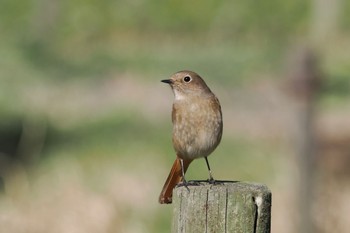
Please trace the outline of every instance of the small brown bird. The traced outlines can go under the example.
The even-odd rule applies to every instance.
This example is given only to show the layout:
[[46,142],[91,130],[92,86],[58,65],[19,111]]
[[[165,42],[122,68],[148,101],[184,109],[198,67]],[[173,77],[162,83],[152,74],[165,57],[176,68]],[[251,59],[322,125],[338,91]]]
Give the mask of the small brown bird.
[[159,201],[162,204],[167,204],[172,202],[172,192],[174,187],[182,181],[186,184],[185,173],[189,165],[194,159],[204,157],[209,171],[210,181],[214,180],[212,176],[207,157],[211,154],[220,142],[222,135],[222,131],[223,125],[221,107],[219,101],[199,75],[191,71],[181,71],[174,74],[168,79],[161,81],[170,85],[173,91],[175,98],[173,105],[172,112],[173,131],[172,138],[173,144],[177,157],[173,165],[169,175],[160,194]]

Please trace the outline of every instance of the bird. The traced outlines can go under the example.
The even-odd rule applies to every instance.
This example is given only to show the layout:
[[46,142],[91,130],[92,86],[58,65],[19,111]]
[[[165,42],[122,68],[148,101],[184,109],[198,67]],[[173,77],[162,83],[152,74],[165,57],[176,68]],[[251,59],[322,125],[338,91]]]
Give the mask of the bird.
[[210,182],[214,181],[207,157],[214,151],[221,141],[223,129],[223,124],[221,106],[219,100],[207,85],[200,75],[192,71],[185,70],[174,73],[169,79],[160,80],[162,82],[170,85],[174,95],[174,100],[172,108],[172,122],[173,126],[172,135],[172,141],[176,156],[175,160],[161,192],[158,200],[160,204],[168,204],[172,203],[172,193],[175,186],[180,183],[187,184],[185,174],[191,162],[198,158],[204,158],[208,169]]

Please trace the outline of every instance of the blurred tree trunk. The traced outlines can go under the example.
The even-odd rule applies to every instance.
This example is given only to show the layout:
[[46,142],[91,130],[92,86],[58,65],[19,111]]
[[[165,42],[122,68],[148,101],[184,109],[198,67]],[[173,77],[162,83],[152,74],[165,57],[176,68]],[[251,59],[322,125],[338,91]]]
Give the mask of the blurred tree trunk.
[[317,60],[313,51],[308,48],[299,48],[293,50],[290,60],[289,67],[288,86],[295,101],[295,124],[294,131],[296,154],[295,158],[298,174],[296,185],[296,191],[298,203],[297,210],[298,224],[299,228],[294,231],[304,233],[311,233],[315,232],[314,227],[312,212],[314,196],[314,178],[317,168],[314,126],[315,112],[315,107],[318,93],[321,83],[321,76],[317,66]]
[[340,14],[343,5],[343,0],[313,0],[311,8],[311,21],[310,36],[313,43],[321,44],[328,41],[329,37],[333,37],[337,35],[338,31],[338,22]]

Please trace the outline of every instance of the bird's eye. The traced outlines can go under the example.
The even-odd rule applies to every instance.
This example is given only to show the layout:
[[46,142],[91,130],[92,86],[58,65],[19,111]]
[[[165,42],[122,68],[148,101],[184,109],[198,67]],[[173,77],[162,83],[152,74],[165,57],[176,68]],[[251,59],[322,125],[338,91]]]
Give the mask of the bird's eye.
[[186,76],[182,79],[187,83],[190,82],[192,80],[190,76]]

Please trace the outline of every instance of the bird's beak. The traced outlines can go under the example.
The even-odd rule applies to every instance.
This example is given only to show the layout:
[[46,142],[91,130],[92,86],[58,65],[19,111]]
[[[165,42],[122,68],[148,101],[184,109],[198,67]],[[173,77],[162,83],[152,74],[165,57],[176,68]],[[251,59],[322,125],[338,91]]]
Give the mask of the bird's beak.
[[160,81],[168,84],[172,84],[174,82],[170,79],[165,79],[163,80]]

